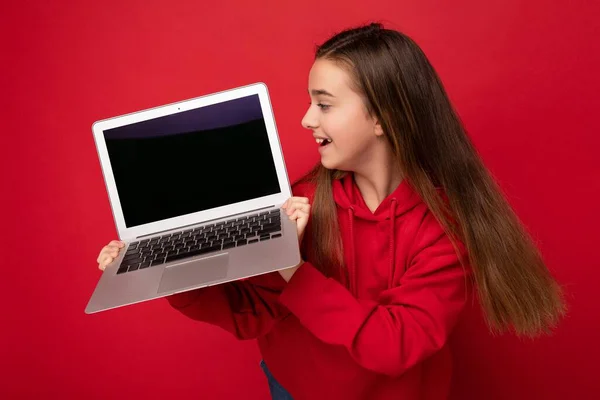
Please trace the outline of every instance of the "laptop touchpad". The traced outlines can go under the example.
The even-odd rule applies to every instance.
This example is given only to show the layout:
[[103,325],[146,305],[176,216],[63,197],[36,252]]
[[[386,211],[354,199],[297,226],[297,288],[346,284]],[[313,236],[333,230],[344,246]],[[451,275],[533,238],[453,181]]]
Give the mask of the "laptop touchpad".
[[226,277],[229,260],[229,253],[222,253],[220,254],[200,259],[195,259],[184,263],[166,267],[162,275],[158,290],[158,293],[194,286],[203,283],[210,283],[222,279]]

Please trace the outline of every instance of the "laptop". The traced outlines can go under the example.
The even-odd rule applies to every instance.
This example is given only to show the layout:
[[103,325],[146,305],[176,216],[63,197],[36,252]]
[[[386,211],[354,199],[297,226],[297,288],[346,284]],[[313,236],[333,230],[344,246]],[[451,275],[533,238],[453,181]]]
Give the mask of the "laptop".
[[292,194],[267,88],[263,82],[95,122],[92,129],[119,239],[126,243],[115,260],[104,270],[84,311],[88,314],[155,299],[177,293],[267,273],[295,266],[301,261],[296,226],[280,208]]

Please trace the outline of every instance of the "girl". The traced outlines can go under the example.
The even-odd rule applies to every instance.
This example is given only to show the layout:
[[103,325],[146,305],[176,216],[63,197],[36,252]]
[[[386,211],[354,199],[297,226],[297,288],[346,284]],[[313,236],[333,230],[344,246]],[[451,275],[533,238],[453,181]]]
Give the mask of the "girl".
[[[446,399],[450,385],[451,363],[447,340],[470,295],[473,282],[491,330],[533,336],[550,330],[565,312],[561,291],[544,264],[540,254],[482,162],[451,105],[438,76],[419,47],[407,36],[374,23],[338,33],[318,48],[309,76],[310,106],[301,124],[315,136],[321,158],[319,165],[292,187],[294,195],[282,207],[290,218],[296,221],[303,263],[291,269],[167,297],[172,306],[190,318],[218,325],[241,339],[257,338],[273,399]],[[113,260],[124,243],[114,241],[103,249],[98,259],[100,270]]]

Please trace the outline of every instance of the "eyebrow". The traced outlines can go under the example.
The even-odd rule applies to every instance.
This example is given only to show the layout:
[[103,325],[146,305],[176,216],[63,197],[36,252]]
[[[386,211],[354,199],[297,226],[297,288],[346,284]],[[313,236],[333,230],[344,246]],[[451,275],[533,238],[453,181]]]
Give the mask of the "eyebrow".
[[323,89],[313,89],[308,92],[314,96],[321,95],[332,97],[334,98],[335,96]]

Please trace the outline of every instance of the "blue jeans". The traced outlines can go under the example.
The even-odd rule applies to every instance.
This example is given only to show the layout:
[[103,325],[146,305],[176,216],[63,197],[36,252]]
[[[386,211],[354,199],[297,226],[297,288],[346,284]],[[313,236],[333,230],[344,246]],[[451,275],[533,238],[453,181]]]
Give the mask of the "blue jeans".
[[272,400],[293,400],[293,399],[289,392],[284,389],[275,379],[271,373],[268,369],[264,361],[261,360],[260,365],[267,378],[271,395]]

